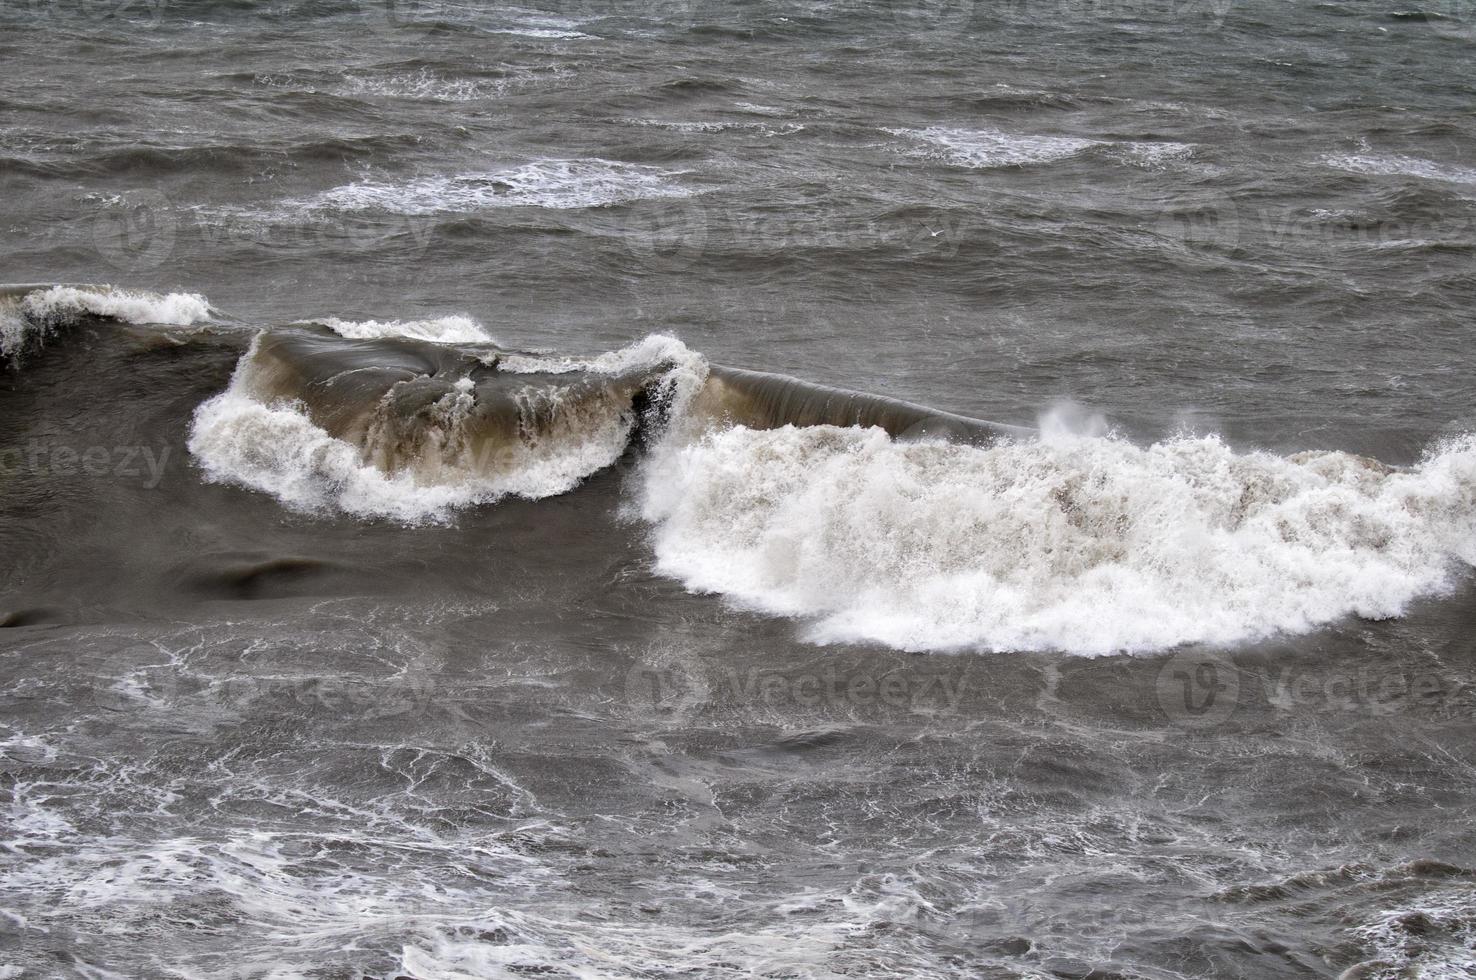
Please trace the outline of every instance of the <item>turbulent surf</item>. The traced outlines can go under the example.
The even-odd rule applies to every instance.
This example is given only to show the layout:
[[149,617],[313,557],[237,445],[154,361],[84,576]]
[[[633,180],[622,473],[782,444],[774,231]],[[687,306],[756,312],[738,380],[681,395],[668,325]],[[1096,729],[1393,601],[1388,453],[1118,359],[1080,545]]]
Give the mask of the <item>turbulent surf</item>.
[[1471,10],[1263,0],[1038,4],[876,0],[761,3],[415,0],[0,2],[0,424],[0,980],[706,980],[985,977],[995,980],[1457,980],[1476,967],[1476,375],[1469,322],[1476,305],[1476,169]]
[[[1414,599],[1450,592],[1476,560],[1476,440],[1464,435],[1433,444],[1417,464],[1399,469],[1347,452],[1238,452],[1215,436],[1177,436],[1143,447],[1115,434],[1086,435],[1048,424],[1038,432],[769,374],[712,365],[673,336],[652,335],[613,351],[584,356],[503,348],[470,316],[427,321],[307,321],[255,331],[226,388],[194,410],[187,446],[205,479],[263,491],[294,511],[406,523],[454,523],[457,511],[514,496],[535,500],[573,492],[583,481],[633,456],[629,505],[647,523],[656,568],[692,589],[720,594],[755,609],[800,620],[803,635],[816,642],[875,641],[903,650],[1058,650],[1085,655],[1164,650],[1189,642],[1227,643],[1310,630],[1349,614],[1374,619],[1398,616]],[[212,319],[210,303],[197,294],[159,295],[89,287],[8,287],[12,359],[35,339],[80,322],[190,325]]]

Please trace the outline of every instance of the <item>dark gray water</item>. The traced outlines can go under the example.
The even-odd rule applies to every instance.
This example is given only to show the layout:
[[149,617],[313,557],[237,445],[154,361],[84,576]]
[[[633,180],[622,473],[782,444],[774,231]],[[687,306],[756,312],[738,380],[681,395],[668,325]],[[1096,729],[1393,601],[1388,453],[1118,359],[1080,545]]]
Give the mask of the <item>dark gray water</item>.
[[992,977],[1476,977],[1476,732],[1476,451],[1470,327],[1476,292],[1476,9],[1468,5],[1145,0],[776,4],[586,0],[539,8],[447,3],[6,0],[0,22],[0,283],[0,337],[0,978]]

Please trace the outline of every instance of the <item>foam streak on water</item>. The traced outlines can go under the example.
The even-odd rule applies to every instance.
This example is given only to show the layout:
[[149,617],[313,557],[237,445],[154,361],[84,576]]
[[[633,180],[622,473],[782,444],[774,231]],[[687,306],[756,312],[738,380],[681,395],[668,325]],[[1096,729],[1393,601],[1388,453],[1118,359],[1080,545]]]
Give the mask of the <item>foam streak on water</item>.
[[517,207],[572,209],[601,207],[633,200],[687,196],[690,192],[672,179],[675,175],[655,168],[596,159],[575,160],[549,159],[503,170],[419,178],[402,182],[367,180],[336,187],[302,203],[307,210],[347,212],[368,211],[417,216],[449,212],[474,212],[490,208]]

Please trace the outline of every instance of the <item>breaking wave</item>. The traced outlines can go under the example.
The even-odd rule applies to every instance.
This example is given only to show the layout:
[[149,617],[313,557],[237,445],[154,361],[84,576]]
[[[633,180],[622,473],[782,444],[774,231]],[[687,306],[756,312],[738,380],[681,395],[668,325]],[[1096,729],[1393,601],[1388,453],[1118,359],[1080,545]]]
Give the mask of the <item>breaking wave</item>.
[[229,388],[197,409],[188,444],[209,478],[267,492],[292,509],[414,522],[447,521],[455,510],[513,495],[536,499],[563,493],[639,448],[635,504],[651,531],[658,571],[698,591],[719,593],[762,612],[800,618],[815,642],[872,641],[905,650],[1060,650],[1082,655],[1153,651],[1191,642],[1226,644],[1283,632],[1303,632],[1350,614],[1377,619],[1400,615],[1413,599],[1450,590],[1476,558],[1476,436],[1446,441],[1407,471],[1351,454],[1236,452],[1215,437],[1179,437],[1142,448],[1093,426],[1044,418],[1037,432],[968,419],[897,401],[709,364],[674,338],[656,334],[607,354],[576,357],[501,349],[467,317],[436,320],[309,323],[261,333],[239,365]]
[[[655,390],[669,403],[700,377],[692,372],[701,364],[677,342],[637,345],[604,361],[592,360],[573,378],[498,369],[499,355],[447,353],[442,361],[403,350],[398,363],[386,351],[366,365],[346,368],[337,348],[309,329],[260,335],[238,366],[229,388],[197,409],[187,445],[211,480],[239,484],[271,494],[292,509],[310,512],[338,510],[361,517],[381,517],[408,523],[445,521],[453,510],[514,495],[534,499],[565,493],[624,454]],[[639,353],[655,350],[661,362],[642,362]]]
[[1342,453],[1238,454],[1215,438],[1180,438],[1142,448],[1118,438],[1065,436],[974,447],[935,442],[899,443],[880,431],[823,427],[718,432],[652,461],[642,491],[642,513],[653,524],[658,569],[697,590],[723,593],[768,613],[808,618],[808,636],[819,642],[870,640],[902,649],[1062,650],[1085,655],[1154,650],[1194,641],[1226,643],[1283,631],[1301,632],[1350,613],[1375,618],[1399,615],[1412,599],[1448,589],[1460,568],[1476,561],[1476,439],[1447,443],[1410,472],[1394,472],[1372,460]]

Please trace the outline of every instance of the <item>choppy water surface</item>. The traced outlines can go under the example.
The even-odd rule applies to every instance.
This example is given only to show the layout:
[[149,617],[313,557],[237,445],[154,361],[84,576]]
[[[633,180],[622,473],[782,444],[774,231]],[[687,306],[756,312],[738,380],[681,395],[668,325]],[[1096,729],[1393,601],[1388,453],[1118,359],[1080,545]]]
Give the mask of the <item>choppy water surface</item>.
[[380,978],[621,977],[1470,977],[1476,969],[1476,652],[1476,444],[1469,332],[1476,257],[1475,12],[1458,4],[1073,2],[420,4],[132,2],[0,6],[0,360],[0,977]]

